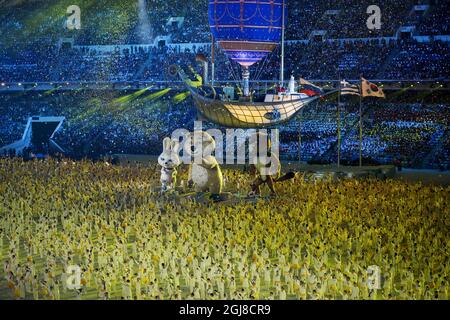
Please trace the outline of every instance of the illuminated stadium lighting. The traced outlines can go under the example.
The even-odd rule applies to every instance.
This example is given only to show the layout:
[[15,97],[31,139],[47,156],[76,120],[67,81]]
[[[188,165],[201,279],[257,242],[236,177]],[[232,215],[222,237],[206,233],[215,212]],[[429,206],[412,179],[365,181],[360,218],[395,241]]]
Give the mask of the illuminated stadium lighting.
[[180,93],[173,97],[173,101],[176,103],[179,103],[184,101],[190,96],[190,92],[188,91]]
[[171,88],[167,88],[160,91],[153,93],[149,95],[144,98],[143,97],[143,101],[147,102],[149,101],[153,101],[158,99],[162,97],[171,91]]
[[[2,28],[0,63],[0,137],[0,259],[0,300],[89,300],[93,299],[138,300],[194,299],[199,301],[244,299],[243,308],[229,310],[234,316],[267,315],[275,318],[277,310],[267,300],[450,300],[447,218],[450,165],[447,49],[449,42],[445,35],[444,1],[420,1],[428,5],[416,8],[417,1],[391,1],[378,12],[366,14],[367,0],[351,7],[344,1],[310,1],[305,9],[303,2],[279,0],[189,1],[132,0],[128,1],[0,1]],[[174,304],[166,304],[169,318],[185,315],[204,316],[209,301],[196,308],[186,301],[184,311]],[[248,64],[264,55],[251,69],[246,97],[239,64]],[[193,133],[197,129],[211,132],[218,148],[205,147],[203,138]],[[349,79],[358,98],[342,97],[341,79]],[[275,146],[276,158],[257,153],[266,142]],[[165,153],[174,166],[177,156],[174,138],[179,140],[180,169],[163,162]],[[285,29],[288,40],[264,43]],[[286,25],[279,27],[283,3],[288,7]],[[402,42],[405,20],[412,29],[411,38]],[[254,127],[261,125],[260,136],[251,147]],[[212,152],[207,159],[189,154],[193,151]],[[251,300],[261,300],[264,308],[250,309]],[[384,26],[368,28],[375,16]],[[206,64],[196,64],[198,52],[203,53]],[[76,31],[69,28],[78,19],[83,27]],[[307,106],[294,101],[311,99],[316,101]],[[262,172],[278,167],[272,178]],[[180,76],[193,65],[183,82]],[[286,124],[269,125],[283,118]],[[249,130],[236,129],[249,123]]]
[[[117,105],[126,104],[131,102],[135,100],[144,94],[153,87],[151,86],[144,88],[133,93],[117,98],[111,102],[113,103],[111,104]],[[127,86],[130,87],[132,86]]]
[[141,43],[151,43],[152,39],[152,29],[147,11],[147,1],[145,0],[139,0],[138,3],[138,19],[139,23],[138,28],[138,33],[139,39]]

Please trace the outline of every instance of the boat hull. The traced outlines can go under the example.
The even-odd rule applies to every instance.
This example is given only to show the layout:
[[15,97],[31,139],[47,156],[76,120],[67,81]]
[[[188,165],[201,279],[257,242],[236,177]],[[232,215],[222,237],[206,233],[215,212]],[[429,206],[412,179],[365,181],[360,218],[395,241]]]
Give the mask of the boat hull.
[[188,89],[191,93],[196,106],[198,110],[205,118],[214,123],[225,127],[242,128],[262,128],[275,126],[286,122],[293,118],[303,107],[319,99],[319,97],[312,97],[304,99],[297,99],[269,102],[231,102],[208,98],[199,94],[195,88],[187,85]]

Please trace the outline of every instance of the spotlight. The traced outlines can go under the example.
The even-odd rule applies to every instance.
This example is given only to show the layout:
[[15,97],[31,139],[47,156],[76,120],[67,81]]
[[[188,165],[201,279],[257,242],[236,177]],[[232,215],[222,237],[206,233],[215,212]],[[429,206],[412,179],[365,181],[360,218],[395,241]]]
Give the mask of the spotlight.
[[147,43],[145,44],[151,43],[152,39],[152,34],[153,32],[149,16],[147,12],[147,5],[146,0],[139,0],[138,3],[138,36],[140,40],[141,43]]

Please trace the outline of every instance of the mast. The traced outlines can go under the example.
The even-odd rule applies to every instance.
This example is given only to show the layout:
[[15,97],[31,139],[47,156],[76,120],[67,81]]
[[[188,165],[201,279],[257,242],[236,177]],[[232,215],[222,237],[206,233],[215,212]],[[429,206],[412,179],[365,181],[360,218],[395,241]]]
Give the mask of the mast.
[[363,147],[363,132],[362,113],[362,94],[363,96],[362,89],[362,84],[361,82],[360,90],[359,113],[359,166],[362,167],[362,159],[363,153],[362,155]]
[[214,39],[214,35],[212,35],[211,52],[211,57],[212,62],[211,69],[211,83],[212,87],[214,87],[215,69],[215,50]]
[[341,153],[341,124],[340,109],[342,89],[341,84],[341,79],[339,74],[339,85],[337,111],[337,147],[338,149],[337,154],[338,152],[337,166],[340,167]]
[[249,82],[250,74],[249,68],[246,66],[244,66],[243,69],[242,73],[243,83],[243,95],[247,98],[250,94]]
[[283,0],[282,3],[282,30],[281,49],[281,58],[280,83],[280,87],[283,87],[284,81],[284,70],[285,42],[285,1]]

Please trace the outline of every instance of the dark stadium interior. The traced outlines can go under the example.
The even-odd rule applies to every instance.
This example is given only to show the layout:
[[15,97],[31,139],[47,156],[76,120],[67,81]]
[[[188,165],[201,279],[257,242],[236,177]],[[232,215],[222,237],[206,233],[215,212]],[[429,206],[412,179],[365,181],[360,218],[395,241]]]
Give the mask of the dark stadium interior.
[[[189,313],[187,299],[209,307],[209,300],[234,300],[243,320],[254,316],[247,304],[272,307],[273,300],[450,300],[450,77],[450,0],[19,0],[0,0],[0,297],[2,309],[8,309],[4,300],[179,300],[162,306],[165,317],[181,319]],[[294,313],[303,316],[305,305],[290,304],[274,307],[264,318],[287,319],[278,313],[294,305]],[[46,314],[92,314],[82,305],[56,313],[53,305],[44,304]],[[368,303],[361,312],[349,304],[350,311],[341,315],[372,313]],[[143,304],[150,317],[161,306]],[[217,310],[210,318],[229,319],[237,314],[223,315]],[[315,315],[332,308],[313,305]],[[435,306],[419,305],[431,317]],[[227,161],[218,158],[221,146],[226,150]],[[121,305],[129,318],[135,308]],[[10,315],[18,317],[18,308],[16,304]],[[193,318],[207,317],[192,311]],[[387,315],[380,303],[374,306]]]
[[[211,40],[206,17],[207,1],[192,1],[171,6],[165,1],[147,1],[147,10],[151,24],[151,36],[143,41],[139,36],[137,1],[87,1],[79,1],[83,12],[83,27],[79,30],[62,29],[65,17],[59,13],[68,6],[69,1],[24,1],[19,4],[3,1],[0,16],[2,35],[0,43],[0,81],[2,85],[22,83],[27,90],[20,92],[0,91],[1,126],[0,131],[0,146],[13,142],[20,136],[29,115],[59,115],[67,117],[67,121],[56,137],[74,158],[119,153],[158,154],[161,137],[175,128],[193,124],[196,113],[189,97],[171,104],[184,90],[169,71],[170,65],[191,66],[201,70],[195,61],[195,53],[202,52],[210,59]],[[364,157],[379,163],[391,163],[394,158],[402,158],[406,166],[422,168],[448,168],[450,164],[448,123],[449,115],[447,83],[450,59],[447,22],[449,5],[448,1],[378,1],[385,13],[382,30],[368,30],[363,19],[356,12],[364,14],[369,1],[311,1],[288,1],[289,22],[286,34],[286,74],[313,80],[336,81],[340,79],[357,79],[360,75],[389,84],[396,81],[409,81],[414,87],[395,91],[383,102],[371,101],[366,104],[364,135]],[[336,126],[334,101],[303,110],[305,117],[301,125],[304,145],[298,150],[299,119],[284,128],[283,155],[286,159],[298,159],[299,152],[302,161],[333,162]],[[139,99],[115,103],[116,99],[131,92],[106,92],[100,94],[89,90],[63,91],[66,82],[122,82],[165,81],[170,91],[149,99],[144,98],[155,93],[151,90]],[[349,100],[346,112],[342,160],[352,162],[359,152],[352,142],[355,134],[356,102]],[[277,80],[279,64],[277,49],[262,65],[251,68],[259,80]],[[236,81],[238,71],[219,50],[216,59],[217,80]],[[56,83],[51,90],[34,92],[32,87],[41,82]],[[328,41],[315,41],[311,35],[314,30],[325,30]],[[407,38],[399,36],[399,27],[414,26],[414,34]],[[157,36],[170,36],[170,44],[150,46]],[[182,26],[166,23],[170,17],[184,17]],[[414,5],[430,5],[425,12],[413,10]],[[414,86],[424,83],[429,89],[416,92]],[[101,45],[113,46],[108,52],[98,51]],[[69,45],[61,45],[63,39],[70,39]],[[417,99],[409,99],[412,91]],[[333,9],[338,14],[326,14]],[[198,10],[189,10],[193,4]],[[409,138],[416,142],[411,146]],[[445,89],[441,93],[434,89]]]
[[[160,138],[175,128],[191,125],[196,115],[190,99],[186,97],[173,103],[174,99],[183,94],[183,89],[168,71],[171,65],[192,66],[200,70],[195,61],[195,53],[202,52],[210,59],[211,40],[205,11],[209,1],[193,1],[172,6],[166,1],[146,1],[147,12],[151,25],[151,37],[140,38],[138,1],[79,1],[83,12],[83,27],[79,30],[62,29],[65,17],[59,13],[69,5],[69,1],[24,1],[20,3],[3,1],[0,13],[2,36],[0,44],[0,83],[4,86],[23,83],[24,92],[0,91],[0,105],[1,111],[0,146],[13,142],[20,136],[29,115],[61,115],[68,118],[57,139],[74,158],[117,153],[158,154]],[[409,81],[414,87],[391,92],[386,101],[368,101],[364,117],[364,157],[379,163],[391,163],[394,158],[401,158],[407,166],[422,168],[447,168],[450,164],[448,122],[449,116],[447,84],[450,57],[447,22],[449,5],[448,1],[378,1],[384,13],[381,30],[368,30],[364,19],[354,12],[364,13],[371,1],[288,1],[289,22],[286,33],[286,77],[290,74],[312,80],[335,81],[339,79],[358,79],[359,75],[382,82]],[[299,152],[302,161],[333,162],[336,136],[335,107],[332,101],[304,110],[304,122],[294,121],[283,129],[283,156],[287,159],[298,159]],[[100,94],[89,90],[63,91],[65,82],[123,82],[164,80],[169,91],[154,98],[152,88],[139,99],[116,103],[116,99],[131,92],[108,91]],[[349,100],[344,114],[343,160],[351,163],[357,156],[357,149],[352,142],[355,134],[356,102]],[[251,67],[258,80],[277,80],[279,65],[277,49],[261,66]],[[219,50],[216,65],[217,80],[234,81],[238,71]],[[41,82],[56,83],[51,90],[33,92],[33,85]],[[328,41],[315,41],[311,33],[316,30],[325,30]],[[157,36],[170,37],[170,44],[152,46]],[[398,31],[404,26],[414,26],[414,33],[405,38]],[[183,17],[182,25],[166,23],[170,17]],[[415,82],[428,85],[429,90],[415,91]],[[304,145],[298,150],[298,133],[300,126]],[[111,45],[110,52],[99,51],[100,45]],[[414,10],[414,5],[427,5],[427,11]],[[410,99],[411,91],[417,99]],[[411,146],[410,137],[416,142]],[[192,4],[198,9],[190,10]]]

